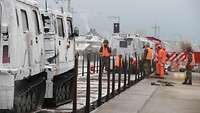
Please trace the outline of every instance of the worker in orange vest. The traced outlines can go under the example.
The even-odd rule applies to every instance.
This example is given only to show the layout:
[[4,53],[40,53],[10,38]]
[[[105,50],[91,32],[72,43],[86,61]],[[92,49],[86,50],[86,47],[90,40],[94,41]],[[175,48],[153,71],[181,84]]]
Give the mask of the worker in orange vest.
[[155,64],[155,71],[156,75],[159,75],[159,69],[160,71],[158,61],[158,56],[159,48],[160,44],[157,43],[156,45],[155,58],[154,60]]
[[144,75],[149,78],[151,73],[151,64],[153,51],[150,47],[149,43],[145,45],[144,48],[145,48],[144,53],[144,59],[143,57],[144,61]]
[[[194,54],[191,47],[188,47],[186,51],[187,57],[186,71],[186,75],[185,80],[183,83],[184,84],[192,85],[192,70],[195,64],[195,61]],[[189,81],[189,82],[186,81],[190,80]]]
[[161,46],[158,46],[159,49],[158,54],[158,63],[159,73],[159,77],[160,79],[164,79],[164,67],[166,60],[166,54],[164,50]]
[[168,72],[167,71],[165,68],[165,64],[167,63],[167,55],[166,48],[163,47],[164,55],[163,54],[164,58],[163,61],[164,59],[164,74]]
[[120,54],[116,56],[115,61],[115,68],[118,73],[121,72],[122,68],[122,55]]
[[99,51],[99,53],[101,57],[102,61],[102,72],[105,66],[106,71],[108,71],[110,62],[111,50],[111,48],[109,46],[109,41],[108,40],[104,40],[102,45]]

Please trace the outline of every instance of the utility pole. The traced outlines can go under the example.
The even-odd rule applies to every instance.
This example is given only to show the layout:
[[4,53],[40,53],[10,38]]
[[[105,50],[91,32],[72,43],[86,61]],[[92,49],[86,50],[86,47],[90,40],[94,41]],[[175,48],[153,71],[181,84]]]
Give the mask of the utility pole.
[[46,13],[48,10],[48,5],[47,0],[45,0],[45,7]]
[[115,20],[116,23],[116,19],[119,24],[120,22],[120,16],[108,16],[108,18]]
[[120,16],[109,16],[107,17],[114,20],[113,25],[114,25],[113,32],[114,33],[120,33]]
[[160,26],[156,24],[154,24],[156,25],[152,27],[154,30],[154,37],[159,38],[160,38]]
[[71,0],[55,0],[55,3],[59,5],[60,5],[61,10],[63,13],[66,12],[64,13],[69,12],[71,11]]

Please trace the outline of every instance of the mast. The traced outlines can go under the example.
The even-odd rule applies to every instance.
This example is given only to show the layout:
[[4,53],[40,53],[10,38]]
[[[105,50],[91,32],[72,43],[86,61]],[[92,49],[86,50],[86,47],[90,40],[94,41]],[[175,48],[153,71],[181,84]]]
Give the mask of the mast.
[[46,13],[48,10],[48,5],[47,0],[45,0],[45,7]]

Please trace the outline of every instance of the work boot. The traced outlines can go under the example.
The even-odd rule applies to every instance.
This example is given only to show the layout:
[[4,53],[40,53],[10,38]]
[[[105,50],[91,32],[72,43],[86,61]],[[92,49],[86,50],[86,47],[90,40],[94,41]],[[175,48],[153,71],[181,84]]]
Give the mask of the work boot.
[[188,85],[192,85],[192,82],[189,82]]
[[149,75],[146,77],[149,79],[152,77]]
[[188,83],[185,81],[181,84],[185,84],[184,85]]
[[190,80],[188,84],[188,85],[192,85],[192,81]]

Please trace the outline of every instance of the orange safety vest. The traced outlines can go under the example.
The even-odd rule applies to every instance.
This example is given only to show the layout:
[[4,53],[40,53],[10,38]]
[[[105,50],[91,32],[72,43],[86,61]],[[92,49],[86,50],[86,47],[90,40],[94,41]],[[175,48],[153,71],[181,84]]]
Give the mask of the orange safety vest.
[[158,61],[162,63],[163,65],[166,61],[166,57],[165,56],[166,54],[164,50],[162,49],[160,49],[158,53]]
[[147,50],[147,54],[146,58],[147,60],[151,60],[152,58],[152,49],[148,47]]
[[[116,56],[115,63],[115,67],[122,67],[122,61],[119,56]],[[121,61],[121,62],[120,63],[120,61]]]
[[110,56],[110,52],[109,52],[108,48],[103,46],[102,48],[103,48],[102,52],[100,52],[100,55],[103,57],[109,57]]

